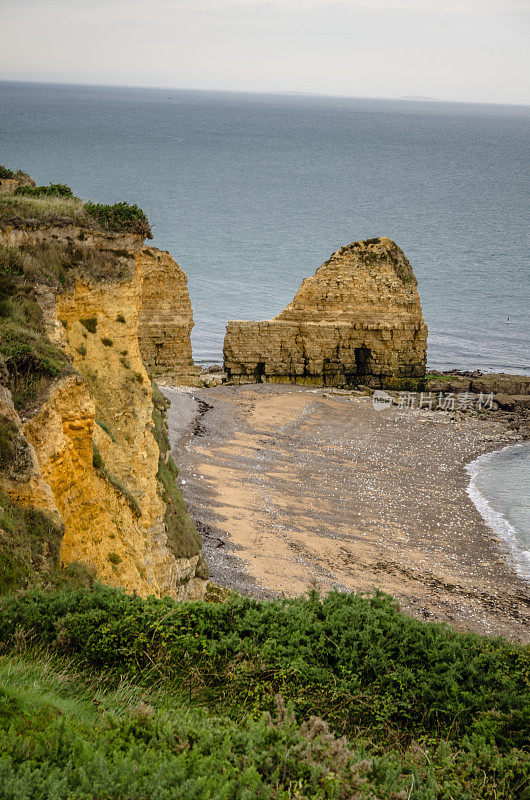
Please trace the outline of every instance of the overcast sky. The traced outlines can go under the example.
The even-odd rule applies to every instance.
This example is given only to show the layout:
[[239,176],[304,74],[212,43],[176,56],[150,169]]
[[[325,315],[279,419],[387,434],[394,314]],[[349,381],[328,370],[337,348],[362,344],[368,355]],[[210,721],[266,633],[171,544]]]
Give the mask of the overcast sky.
[[452,100],[530,104],[530,0],[0,0],[1,41],[0,72],[3,79],[266,91],[295,91],[368,97],[395,97],[417,95]]

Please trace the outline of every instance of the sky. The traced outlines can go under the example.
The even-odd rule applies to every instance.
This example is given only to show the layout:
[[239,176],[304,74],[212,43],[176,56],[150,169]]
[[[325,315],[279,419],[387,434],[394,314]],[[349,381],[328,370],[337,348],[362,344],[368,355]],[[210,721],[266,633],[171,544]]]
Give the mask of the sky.
[[1,47],[0,52],[0,79],[14,80],[270,92],[292,91],[361,97],[392,97],[415,96],[454,101],[530,104],[530,0],[0,0]]

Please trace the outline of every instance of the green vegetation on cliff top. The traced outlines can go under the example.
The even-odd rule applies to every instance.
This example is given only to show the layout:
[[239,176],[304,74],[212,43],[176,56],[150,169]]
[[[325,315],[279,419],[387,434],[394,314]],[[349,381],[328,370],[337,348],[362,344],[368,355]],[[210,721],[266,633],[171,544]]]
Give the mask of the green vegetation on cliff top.
[[[137,205],[124,202],[113,204],[105,204],[85,202],[73,195],[71,188],[64,184],[51,184],[46,186],[38,186],[22,185],[14,188],[12,193],[0,195],[0,225],[26,226],[55,225],[59,226],[73,224],[100,231],[136,233],[148,238],[152,238],[149,222],[144,212]],[[8,178],[16,178],[17,174],[0,165],[0,180]]]

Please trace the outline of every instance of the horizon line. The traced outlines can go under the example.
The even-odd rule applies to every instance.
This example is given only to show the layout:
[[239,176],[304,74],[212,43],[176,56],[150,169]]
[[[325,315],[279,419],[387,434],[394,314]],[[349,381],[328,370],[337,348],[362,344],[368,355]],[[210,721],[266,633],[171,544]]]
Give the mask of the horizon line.
[[485,105],[494,106],[530,107],[530,103],[517,102],[477,100],[455,100],[415,95],[383,96],[366,95],[332,94],[307,90],[271,89],[246,89],[194,88],[178,86],[145,85],[121,83],[106,83],[60,80],[44,80],[24,78],[0,78],[0,84],[31,84],[53,86],[76,86],[82,88],[135,89],[146,90],[191,92],[206,93],[259,95],[285,95],[335,99],[370,100],[380,100],[410,102],[433,104]]

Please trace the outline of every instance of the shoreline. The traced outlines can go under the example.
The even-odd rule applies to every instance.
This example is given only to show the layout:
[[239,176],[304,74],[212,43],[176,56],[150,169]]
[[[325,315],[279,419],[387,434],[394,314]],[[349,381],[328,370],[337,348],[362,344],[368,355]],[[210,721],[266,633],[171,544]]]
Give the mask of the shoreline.
[[162,387],[173,402],[168,417],[172,447],[176,447],[184,496],[203,539],[205,553],[214,581],[248,595],[266,598],[286,594],[302,594],[315,584],[324,592],[334,587],[349,591],[369,591],[375,586],[395,596],[405,611],[421,619],[447,621],[459,629],[504,636],[511,639],[530,640],[530,588],[516,573],[506,545],[490,529],[469,496],[466,466],[485,453],[493,452],[522,440],[497,413],[473,415],[391,409],[374,411],[370,397],[285,385],[260,384],[196,390]]
[[475,506],[495,535],[500,537],[506,545],[513,561],[515,570],[519,576],[530,585],[530,553],[520,545],[517,531],[501,512],[497,511],[492,505],[490,500],[481,492],[476,483],[479,467],[490,462],[496,456],[505,452],[525,445],[527,440],[522,440],[516,443],[507,445],[498,450],[489,451],[479,456],[464,467],[470,478],[467,492]]

